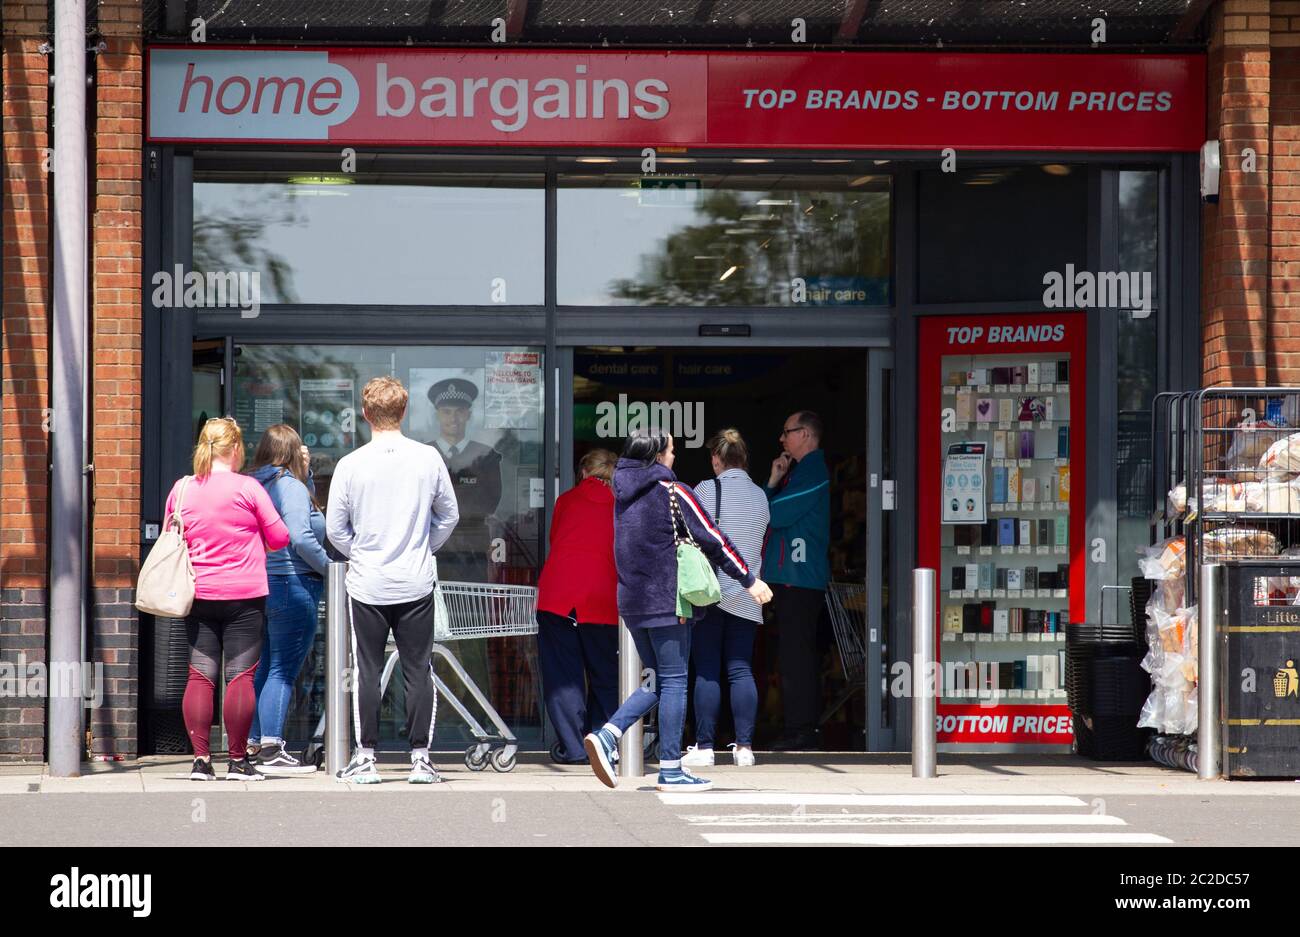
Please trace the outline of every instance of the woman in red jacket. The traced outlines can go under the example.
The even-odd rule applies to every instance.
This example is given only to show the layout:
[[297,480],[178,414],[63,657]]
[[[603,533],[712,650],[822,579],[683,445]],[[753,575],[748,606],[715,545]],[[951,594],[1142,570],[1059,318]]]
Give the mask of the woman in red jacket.
[[549,553],[539,580],[537,605],[538,643],[545,707],[559,737],[551,755],[559,763],[586,764],[582,737],[594,727],[602,725],[619,706],[617,657],[618,639],[617,573],[614,558],[614,498],[610,485],[617,458],[613,452],[596,448],[580,461],[581,482],[557,499],[551,524]]

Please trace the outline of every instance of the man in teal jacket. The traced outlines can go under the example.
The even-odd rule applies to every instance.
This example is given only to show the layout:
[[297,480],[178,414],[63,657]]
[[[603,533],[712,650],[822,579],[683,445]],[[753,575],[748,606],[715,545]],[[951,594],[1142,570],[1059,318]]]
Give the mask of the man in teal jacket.
[[784,725],[784,734],[772,750],[807,750],[817,747],[817,724],[822,702],[818,674],[818,632],[829,573],[828,555],[830,516],[829,474],[820,444],[824,425],[815,412],[797,411],[786,420],[781,435],[783,453],[774,460],[766,488],[770,512],[769,530],[763,558],[763,576],[774,591],[773,608],[778,630]]

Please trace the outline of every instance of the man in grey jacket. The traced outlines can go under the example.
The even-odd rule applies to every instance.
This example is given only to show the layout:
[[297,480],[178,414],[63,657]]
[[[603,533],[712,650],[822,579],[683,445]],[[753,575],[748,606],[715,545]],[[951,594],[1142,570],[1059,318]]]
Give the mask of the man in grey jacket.
[[372,428],[371,441],[339,460],[332,480],[326,516],[327,537],[350,562],[347,580],[352,626],[353,655],[357,669],[353,716],[359,745],[350,763],[336,779],[370,784],[381,781],[374,755],[379,733],[380,675],[390,630],[396,643],[404,681],[406,705],[406,730],[411,746],[411,783],[433,783],[441,780],[431,763],[428,750],[434,711],[431,659],[434,626],[435,552],[445,543],[459,520],[459,510],[447,467],[437,450],[402,435],[400,427],[408,402],[408,391],[393,377],[376,377],[362,391],[363,416]]

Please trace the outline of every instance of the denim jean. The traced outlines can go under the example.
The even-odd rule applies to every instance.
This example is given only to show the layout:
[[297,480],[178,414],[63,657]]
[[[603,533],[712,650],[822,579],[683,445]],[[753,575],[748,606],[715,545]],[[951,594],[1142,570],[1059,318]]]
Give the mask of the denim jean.
[[725,669],[730,689],[730,698],[737,747],[751,747],[758,706],[758,695],[751,664],[757,624],[713,605],[702,622],[696,625],[692,640],[691,656],[696,670],[694,704],[696,723],[697,746],[712,749],[715,738],[715,728],[721,704],[721,676]]
[[266,633],[254,683],[257,699],[257,709],[250,732],[250,740],[257,741],[264,737],[283,739],[284,727],[292,699],[294,685],[311,648],[317,631],[317,610],[323,589],[323,580],[316,574],[268,575],[269,591],[266,606]]
[[657,705],[660,768],[671,768],[679,765],[687,702],[687,686],[692,624],[686,623],[647,628],[633,627],[629,629],[644,668],[651,668],[654,673],[652,680],[646,681],[626,699],[609,721],[621,731],[625,731]]

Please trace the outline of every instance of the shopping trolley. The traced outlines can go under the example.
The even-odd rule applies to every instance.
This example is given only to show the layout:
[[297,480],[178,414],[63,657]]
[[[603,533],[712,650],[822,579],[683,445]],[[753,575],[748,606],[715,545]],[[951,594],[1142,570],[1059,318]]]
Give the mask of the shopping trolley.
[[[454,641],[484,638],[531,635],[538,633],[535,617],[536,587],[523,585],[471,583],[445,581],[435,587],[435,622],[432,654],[443,659],[495,728],[496,734],[489,733],[435,672],[431,657],[430,672],[434,685],[434,715],[436,719],[439,692],[465,722],[475,740],[465,751],[465,764],[471,771],[481,771],[490,765],[497,772],[511,771],[516,764],[517,739],[451,650],[445,645]],[[304,752],[303,761],[321,766],[323,760],[324,718],[323,714],[312,739]],[[389,651],[380,679],[380,697],[385,692],[398,663],[398,652],[390,640]]]
[[824,724],[857,692],[865,688],[866,657],[865,644],[866,592],[864,583],[828,583],[826,595],[826,602],[845,677],[845,687],[833,704],[829,706],[820,719],[820,724]]

